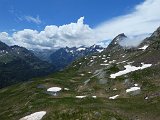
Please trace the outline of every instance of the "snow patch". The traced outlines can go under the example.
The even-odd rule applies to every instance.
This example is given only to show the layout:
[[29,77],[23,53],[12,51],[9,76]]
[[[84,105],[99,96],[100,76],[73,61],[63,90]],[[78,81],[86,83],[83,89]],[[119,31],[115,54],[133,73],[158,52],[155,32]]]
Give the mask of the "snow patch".
[[62,88],[58,87],[50,87],[52,88],[48,88],[47,91],[50,92],[58,92],[62,90]]
[[112,89],[115,91],[118,89],[116,88]]
[[103,61],[106,63],[108,60]]
[[90,62],[93,62],[95,60],[90,60]]
[[18,120],[41,120],[46,113],[46,111],[39,111],[41,112],[36,112],[27,116],[24,117]]
[[111,60],[113,61],[109,61],[110,64],[116,62],[116,60]]
[[126,93],[127,93],[135,91],[140,90],[140,87],[132,87],[128,89],[127,88]]
[[150,99],[147,97],[149,96],[145,97],[145,101],[146,100]]
[[87,48],[78,48],[77,51],[82,51],[83,49],[83,51]]
[[102,49],[96,49],[100,54],[103,50],[104,49],[100,50]]
[[147,49],[149,45],[146,45],[140,48],[138,49],[145,50]]
[[124,66],[126,69],[118,72],[114,74],[112,74],[111,73],[110,78],[117,78],[115,77],[120,76],[134,71],[138,70],[142,69],[141,70],[152,66],[152,64],[143,64],[143,62],[141,67],[139,67],[128,65]]
[[114,95],[116,96],[109,97],[109,99],[115,99],[120,95]]
[[97,56],[92,56],[93,59],[97,58]]
[[135,84],[133,85],[137,87],[138,85],[139,84]]
[[108,64],[99,64],[102,66],[106,66],[110,64]]
[[86,74],[81,74],[79,75],[84,76]]
[[64,90],[69,91],[71,89],[67,88],[64,88]]
[[75,52],[73,50],[69,50],[71,51],[69,52],[73,54]]
[[87,97],[85,96],[76,96],[76,98],[80,98],[81,99]]
[[97,98],[97,96],[92,96],[92,98]]

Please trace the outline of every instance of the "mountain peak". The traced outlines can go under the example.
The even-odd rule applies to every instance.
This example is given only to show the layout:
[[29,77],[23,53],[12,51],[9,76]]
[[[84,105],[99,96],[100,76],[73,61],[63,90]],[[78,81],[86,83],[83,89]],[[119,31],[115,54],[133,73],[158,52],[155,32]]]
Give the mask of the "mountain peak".
[[122,33],[118,35],[111,41],[111,42],[108,46],[107,48],[111,49],[112,48],[118,45],[119,47],[119,42],[124,39],[128,37],[123,33]]
[[122,34],[117,35],[113,40],[119,41],[127,37],[124,33],[120,33]]
[[160,28],[159,26],[155,32],[154,30],[154,33],[150,36],[153,37],[159,37],[160,35]]

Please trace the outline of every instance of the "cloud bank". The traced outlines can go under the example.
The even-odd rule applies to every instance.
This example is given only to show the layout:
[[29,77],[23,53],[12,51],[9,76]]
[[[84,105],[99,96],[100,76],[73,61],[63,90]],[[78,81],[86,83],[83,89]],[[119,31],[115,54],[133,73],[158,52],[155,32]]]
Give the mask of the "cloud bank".
[[[85,45],[88,46],[95,44],[103,44],[104,39],[105,40],[110,40],[114,38],[116,36],[121,33],[125,33],[130,38],[132,38],[127,40],[122,43],[121,44],[125,46],[137,46],[144,38],[155,30],[159,25],[160,27],[160,12],[159,14],[160,9],[159,4],[160,6],[160,0],[145,0],[144,2],[136,6],[135,7],[131,12],[125,15],[121,16],[119,16],[108,21],[106,21],[102,23],[95,28],[90,28],[88,24],[84,24],[84,17],[79,18],[77,22],[64,25],[60,26],[52,25],[47,26],[41,31],[26,29],[19,31],[15,32],[11,35],[5,32],[0,33],[0,40],[8,44],[12,45],[14,44],[19,45],[25,47],[29,49],[35,48],[46,49],[51,49],[57,47],[63,47],[67,46],[69,47]],[[35,22],[39,23],[38,18],[33,18],[28,16],[27,19],[31,22]]]
[[119,41],[119,43],[121,46],[129,48],[136,47],[144,40],[144,38],[148,37],[149,34],[143,34],[141,35],[133,36],[129,36],[126,38],[125,38],[121,41]]
[[[98,26],[97,27],[95,30],[98,34],[97,33],[98,38],[102,39],[107,38],[114,38],[117,34],[121,33],[125,33],[127,36],[131,37],[130,41],[127,41],[128,43],[131,42],[133,45],[134,47],[134,36],[136,36],[135,44],[136,44],[141,41],[149,34],[156,30],[160,25],[160,12],[159,14],[160,9],[159,4],[160,6],[160,0],[145,0],[144,2],[139,5],[135,6],[135,7],[132,12],[126,15],[121,16],[117,17],[105,22]],[[139,41],[137,40],[138,38],[137,36],[139,36]]]

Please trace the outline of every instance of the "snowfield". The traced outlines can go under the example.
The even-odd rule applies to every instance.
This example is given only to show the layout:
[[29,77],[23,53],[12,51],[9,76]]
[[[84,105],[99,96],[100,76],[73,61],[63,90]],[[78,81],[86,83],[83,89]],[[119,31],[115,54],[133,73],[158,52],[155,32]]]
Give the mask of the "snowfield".
[[110,78],[117,78],[115,77],[120,76],[134,71],[147,68],[152,66],[152,64],[143,64],[143,62],[141,67],[139,67],[128,65],[124,66],[126,69],[118,72],[114,74],[112,74],[111,73]]
[[87,97],[85,96],[76,96],[76,98],[80,98],[81,99]]
[[46,111],[39,111],[41,112],[36,112],[34,113],[24,117],[19,120],[41,120],[46,113]]
[[97,98],[97,96],[92,96],[92,98]]
[[109,97],[109,99],[115,99],[120,95],[114,95],[116,96]]
[[102,66],[108,66],[110,64],[99,64]]
[[127,88],[126,93],[127,93],[135,91],[140,90],[140,87],[132,87],[128,89]]
[[81,51],[87,49],[85,48],[78,48],[77,51]]
[[69,91],[71,89],[67,88],[64,88],[64,90]]
[[137,87],[138,85],[139,84],[135,84],[133,85]]
[[106,63],[108,60],[103,61]]
[[145,50],[148,48],[148,45],[146,45],[140,48],[138,49]]
[[98,49],[95,49],[100,53],[104,50],[102,49],[103,50]]
[[58,87],[50,87],[52,88],[48,88],[47,91],[50,92],[58,92],[62,90],[62,88]]

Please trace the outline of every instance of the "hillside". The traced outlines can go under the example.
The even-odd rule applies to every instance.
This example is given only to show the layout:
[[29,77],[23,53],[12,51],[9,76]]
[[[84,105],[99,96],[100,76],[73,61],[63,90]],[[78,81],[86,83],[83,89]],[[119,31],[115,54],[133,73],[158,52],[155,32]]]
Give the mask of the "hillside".
[[[31,82],[27,82],[8,87],[0,90],[0,107],[0,119],[5,120],[16,120],[22,118],[21,120],[26,120],[24,117],[34,113],[44,120],[160,120],[160,73],[159,75],[160,68],[159,50],[160,46],[160,28],[158,28],[151,36],[147,38],[138,46],[134,48],[125,48],[119,45],[120,41],[127,37],[123,34],[118,35],[103,52],[88,56],[86,56],[74,62],[63,71],[44,77],[33,79]],[[38,114],[34,112],[41,112]]]
[[4,43],[0,42],[0,88],[10,85],[20,82],[25,81],[29,79],[34,77],[46,75],[52,72],[53,72],[53,67],[49,63],[42,61],[38,58],[35,55],[25,48],[17,46],[9,46]]

